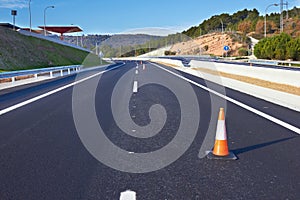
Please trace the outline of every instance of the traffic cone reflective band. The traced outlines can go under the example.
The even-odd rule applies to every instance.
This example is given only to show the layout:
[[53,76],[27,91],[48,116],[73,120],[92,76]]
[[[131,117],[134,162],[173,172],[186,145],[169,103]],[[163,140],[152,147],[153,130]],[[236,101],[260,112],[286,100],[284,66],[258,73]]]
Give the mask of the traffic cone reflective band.
[[236,160],[237,158],[233,153],[229,151],[228,146],[226,129],[225,120],[224,108],[221,108],[219,114],[217,126],[215,141],[214,147],[212,152],[209,152],[207,156],[210,159],[219,159],[232,160]]

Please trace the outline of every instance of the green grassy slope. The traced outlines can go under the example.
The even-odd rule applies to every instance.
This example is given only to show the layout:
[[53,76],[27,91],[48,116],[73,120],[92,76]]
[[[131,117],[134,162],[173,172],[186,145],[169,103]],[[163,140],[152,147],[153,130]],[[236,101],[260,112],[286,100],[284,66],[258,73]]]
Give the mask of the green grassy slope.
[[[89,55],[89,53],[74,48],[68,47],[61,45],[48,41],[22,35],[12,30],[6,28],[0,27],[0,70],[7,71],[13,70],[28,69],[47,67],[60,66],[69,65],[82,64],[88,55],[95,63],[91,63],[97,65],[99,60],[96,55]],[[90,61],[88,65],[91,65]]]

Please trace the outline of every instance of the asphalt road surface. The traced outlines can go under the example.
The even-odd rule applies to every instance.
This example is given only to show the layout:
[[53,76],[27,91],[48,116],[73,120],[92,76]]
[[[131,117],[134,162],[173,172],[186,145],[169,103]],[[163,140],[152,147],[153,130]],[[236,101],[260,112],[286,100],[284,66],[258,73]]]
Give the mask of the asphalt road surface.
[[[186,80],[169,72],[170,68],[149,63],[127,62],[109,67],[106,71],[101,68],[66,77],[6,90],[0,91],[0,199],[36,200],[47,199],[51,200],[78,199],[120,199],[120,193],[129,190],[136,192],[137,199],[161,200],[231,199],[300,199],[300,139],[298,134],[300,118],[299,113],[248,95],[225,88],[190,75],[181,73]],[[230,149],[240,158],[235,161],[210,160],[201,155],[205,146],[211,146],[211,138],[216,125],[217,111],[225,102],[226,122]],[[284,123],[276,123],[229,101],[210,93],[197,85],[188,83],[187,79],[221,92],[225,90],[227,96],[277,119]],[[175,152],[150,157],[176,140],[179,141],[168,150]],[[100,142],[87,137],[95,131],[96,136],[101,135],[99,126],[105,135]],[[106,138],[119,150],[110,151]],[[135,160],[139,155],[145,155],[144,159]],[[94,128],[95,115],[99,127]],[[139,88],[134,88],[134,81]],[[91,148],[88,143],[95,144]]]

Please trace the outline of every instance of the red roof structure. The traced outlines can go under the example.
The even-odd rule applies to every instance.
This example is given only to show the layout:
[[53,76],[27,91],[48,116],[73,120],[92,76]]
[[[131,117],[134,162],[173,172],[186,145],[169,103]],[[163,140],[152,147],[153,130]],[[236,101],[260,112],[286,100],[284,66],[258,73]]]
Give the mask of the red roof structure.
[[43,27],[45,26],[40,26],[38,27],[44,30],[45,29],[47,31],[61,34],[61,40],[63,40],[63,34],[68,33],[80,32],[83,31],[82,29],[77,26],[49,26]]

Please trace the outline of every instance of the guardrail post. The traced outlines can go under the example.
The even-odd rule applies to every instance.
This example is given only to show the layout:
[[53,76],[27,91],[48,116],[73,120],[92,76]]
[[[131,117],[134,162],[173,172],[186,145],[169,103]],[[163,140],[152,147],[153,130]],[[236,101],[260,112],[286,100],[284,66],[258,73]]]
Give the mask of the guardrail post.
[[53,71],[50,71],[50,76],[52,79],[53,75]]
[[11,79],[13,84],[16,80],[15,79],[15,78],[16,77],[12,77]]
[[38,77],[38,74],[34,74],[34,76],[37,80]]
[[60,75],[63,76],[63,70],[60,70]]
[[71,72],[69,67],[68,70],[68,74],[72,73]]

